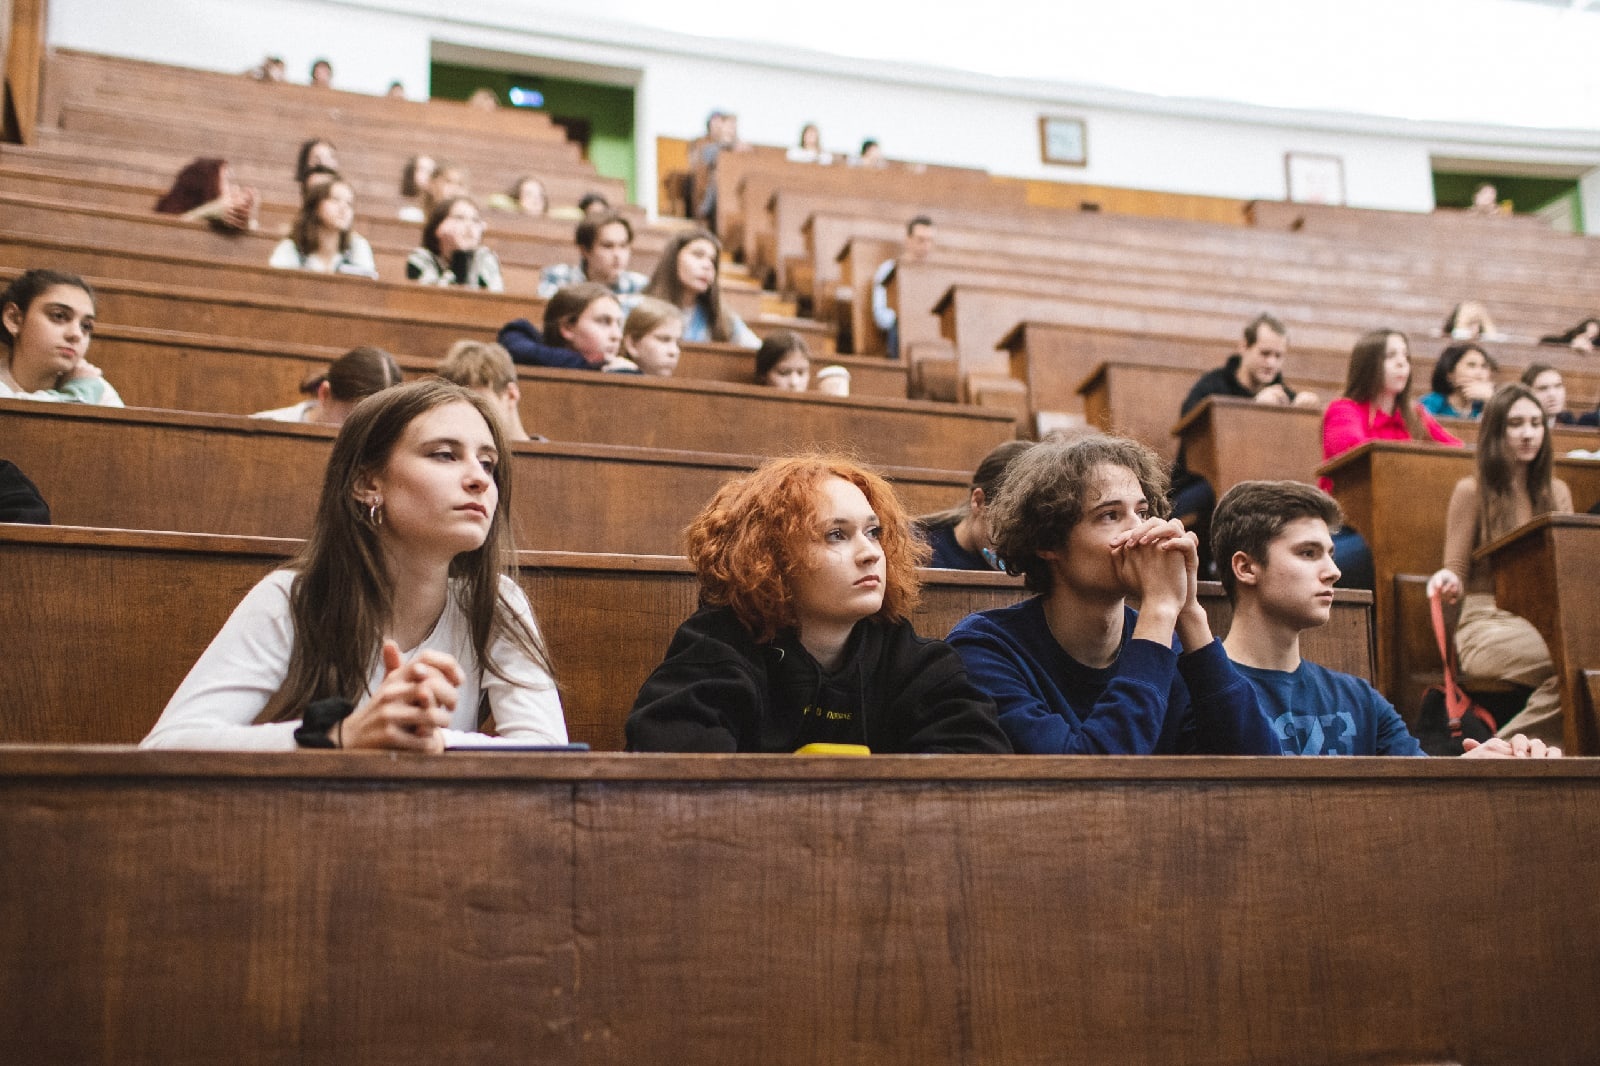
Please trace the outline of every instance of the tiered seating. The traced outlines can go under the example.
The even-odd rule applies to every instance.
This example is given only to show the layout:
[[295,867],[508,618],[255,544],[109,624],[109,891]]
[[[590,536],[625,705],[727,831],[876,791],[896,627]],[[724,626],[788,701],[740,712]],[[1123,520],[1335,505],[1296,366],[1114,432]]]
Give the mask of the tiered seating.
[[[1228,1061],[1429,1060],[1466,1045],[1495,1060],[1570,1060],[1595,1043],[1579,991],[1593,970],[1592,767],[1357,765],[1346,760],[850,760],[611,758],[294,759],[0,750],[0,865],[37,871],[0,938],[15,959],[0,1026],[37,1057],[215,1059],[246,1046],[359,1047],[381,1058],[480,1059],[489,1045],[648,1062],[714,1046],[722,1058],[799,1061],[840,1050],[881,1061],[1081,1058]],[[1513,257],[1473,256],[1430,232],[1422,254],[1359,241],[1320,216],[1293,234],[1046,210],[1036,188],[959,170],[875,174],[790,166],[758,152],[723,163],[724,226],[755,272],[771,271],[825,313],[840,278],[852,286],[860,342],[863,283],[918,209],[938,216],[944,252],[895,279],[910,359],[892,366],[862,343],[850,399],[785,396],[747,386],[749,353],[695,345],[672,382],[524,370],[524,422],[557,440],[514,449],[520,573],[550,643],[573,738],[614,750],[631,696],[696,598],[678,533],[718,484],[766,454],[816,442],[848,445],[881,464],[914,512],[954,502],[983,451],[1046,412],[1078,414],[1170,450],[1180,390],[1227,352],[1245,318],[1265,307],[1291,319],[1290,378],[1332,393],[1354,334],[1387,321],[1424,329],[1460,294],[1489,299],[1507,328],[1535,333],[1589,312],[1587,248],[1540,234]],[[285,401],[304,374],[352,343],[383,342],[420,375],[448,342],[542,310],[526,293],[536,267],[566,253],[566,234],[537,220],[497,220],[515,296],[497,297],[266,271],[264,234],[232,239],[148,216],[147,203],[187,154],[224,150],[267,195],[269,229],[285,217],[290,146],[313,132],[333,136],[353,169],[386,274],[408,247],[393,215],[392,179],[413,135],[472,166],[481,189],[537,168],[560,204],[600,184],[538,119],[356,97],[65,52],[54,57],[38,147],[0,150],[0,276],[51,263],[92,275],[101,295],[94,358],[136,407],[121,412],[0,401],[0,451],[33,474],[63,528],[0,527],[10,599],[7,675],[27,698],[0,720],[0,742],[85,743],[135,741],[244,591],[298,547],[333,432],[238,417]],[[1403,674],[1394,606],[1405,572],[1436,559],[1443,498],[1468,457],[1399,445],[1333,464],[1346,505],[1371,536],[1383,570],[1376,627],[1366,593],[1340,593],[1331,624],[1307,636],[1308,656],[1365,677]],[[1594,583],[1593,522],[1557,519],[1494,546],[1507,603],[1565,638],[1553,646],[1569,698],[1599,689],[1593,633],[1565,622]],[[1184,423],[1197,465],[1215,477],[1314,474],[1314,414],[1214,401]],[[1001,575],[931,574],[917,624],[929,634],[1023,593]],[[1550,919],[1518,931],[1520,953],[1439,922],[1434,900],[1490,915],[1532,882]],[[1503,826],[1489,870],[1458,824]],[[1562,462],[1581,506],[1600,497],[1596,467]],[[1567,369],[1575,400],[1600,394],[1576,357],[1539,350]],[[993,401],[1001,410],[907,400],[908,369],[925,394]],[[218,119],[229,108],[262,115],[263,142]],[[1392,455],[1412,461],[1401,490],[1376,490]],[[428,987],[430,1011],[370,997]],[[1214,585],[1201,592],[1219,632],[1229,611]],[[1537,268],[1548,239],[1558,259],[1574,283]],[[1063,1015],[1062,985],[1099,972]],[[640,257],[658,252],[663,231],[641,228]],[[1027,902],[1070,900],[1075,920]],[[1427,906],[1396,905],[1395,882]],[[1215,979],[1222,957],[1245,979]],[[177,130],[174,113],[212,110]]]

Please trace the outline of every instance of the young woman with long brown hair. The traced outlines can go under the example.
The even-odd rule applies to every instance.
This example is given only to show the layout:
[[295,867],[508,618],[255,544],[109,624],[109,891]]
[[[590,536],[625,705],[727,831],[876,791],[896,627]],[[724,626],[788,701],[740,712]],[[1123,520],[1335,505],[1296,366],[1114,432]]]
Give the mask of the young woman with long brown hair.
[[1523,711],[1502,729],[1502,736],[1521,731],[1552,744],[1561,742],[1558,681],[1547,645],[1531,622],[1495,606],[1492,567],[1472,561],[1474,550],[1543,513],[1573,511],[1571,491],[1564,482],[1553,477],[1553,446],[1543,409],[1536,395],[1523,384],[1510,384],[1495,393],[1485,407],[1475,456],[1476,476],[1461,479],[1453,490],[1447,517],[1443,566],[1429,578],[1428,592],[1462,604],[1455,636],[1461,669],[1468,675],[1497,678],[1534,689]]
[[511,480],[506,440],[485,400],[447,381],[426,380],[385,390],[360,403],[342,426],[329,460],[312,534],[293,563],[263,579],[245,598],[176,691],[144,747],[247,749],[382,748],[434,751],[477,737],[480,697],[485,698],[500,736],[521,743],[565,744],[566,728],[548,660],[525,595],[508,574],[514,556],[509,530]]

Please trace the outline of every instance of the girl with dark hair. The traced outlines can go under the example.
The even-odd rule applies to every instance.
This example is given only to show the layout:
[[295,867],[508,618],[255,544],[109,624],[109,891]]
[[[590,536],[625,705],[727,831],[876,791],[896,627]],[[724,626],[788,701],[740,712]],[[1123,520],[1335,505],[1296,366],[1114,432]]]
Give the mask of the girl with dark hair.
[[498,292],[504,289],[498,258],[482,242],[486,227],[477,206],[467,197],[456,197],[440,201],[432,210],[423,227],[422,246],[413,250],[407,258],[407,278],[431,285],[458,285]]
[[403,375],[393,356],[381,348],[363,346],[351,350],[328,366],[326,371],[309,377],[300,384],[299,391],[311,398],[288,407],[254,413],[251,417],[279,421],[334,425],[342,425],[359,401],[382,390],[402,383]]
[[76,275],[46,270],[29,270],[14,280],[0,296],[0,398],[11,398],[73,402],[122,407],[122,399],[97,368],[85,360],[95,322],[95,297],[89,285]]
[[931,547],[933,554],[928,566],[935,568],[982,571],[1004,569],[991,547],[987,515],[989,504],[995,497],[1012,462],[1033,445],[1027,441],[1007,441],[994,448],[979,464],[973,476],[967,498],[958,506],[916,519],[919,531]]
[[[1325,462],[1369,440],[1430,440],[1458,447],[1462,444],[1410,398],[1411,366],[1409,343],[1404,333],[1382,329],[1363,334],[1352,350],[1344,394],[1329,405],[1323,415],[1323,457]],[[1370,551],[1360,533],[1348,525],[1333,532],[1335,562],[1341,572],[1340,587],[1371,589],[1376,578]],[[1331,478],[1319,477],[1319,488],[1332,493]]]
[[1600,423],[1600,410],[1591,410],[1576,414],[1567,409],[1567,393],[1561,372],[1553,366],[1537,362],[1529,365],[1519,379],[1535,394],[1546,414],[1547,426],[1566,425],[1594,426]]
[[185,221],[206,221],[217,229],[237,231],[256,229],[259,198],[254,188],[236,185],[226,162],[219,158],[197,158],[181,169],[168,192],[158,200],[155,210],[159,213],[180,215]]
[[512,743],[562,744],[567,738],[559,697],[527,599],[509,573],[515,558],[509,532],[511,482],[507,443],[487,402],[461,387],[434,378],[386,390],[356,408],[334,442],[311,535],[290,567],[270,574],[248,594],[186,677],[142,746],[151,747],[241,749],[386,748],[436,752],[454,744],[486,742],[474,730],[485,697],[499,735]]
[[[1279,754],[1280,744],[1257,705],[1254,689],[1231,665],[1197,598],[1198,550],[1195,535],[1167,515],[1168,484],[1163,462],[1152,450],[1132,440],[1095,435],[1069,440],[1042,440],[1013,460],[986,517],[995,552],[1036,596],[1019,604],[969,615],[949,635],[974,680],[998,704],[1000,724],[1018,752],[1034,754]],[[1139,600],[1138,612],[1127,606],[1129,597]]]
[[1480,346],[1474,343],[1451,345],[1443,351],[1436,362],[1431,379],[1432,391],[1420,399],[1423,409],[1437,417],[1477,418],[1481,415],[1484,404],[1494,391],[1492,373],[1499,368],[1493,358]]
[[1581,352],[1591,352],[1600,341],[1600,318],[1586,318],[1564,333],[1542,337],[1539,343],[1543,345],[1554,345],[1565,346]]
[[628,747],[632,751],[792,752],[811,744],[855,744],[879,753],[1004,753],[1011,750],[995,721],[993,704],[969,682],[959,659],[947,644],[918,637],[908,619],[920,596],[916,565],[925,554],[892,490],[882,478],[848,461],[828,456],[775,459],[722,487],[689,527],[687,553],[699,576],[702,606],[679,627],[662,662],[643,685],[626,724]]
[[408,158],[403,168],[399,188],[399,192],[402,198],[419,202],[403,204],[397,215],[403,221],[422,223],[426,218],[426,212],[420,201],[424,200],[427,187],[434,175],[436,168],[436,161],[429,155],[418,155]]
[[290,234],[276,246],[269,262],[272,267],[354,275],[376,279],[378,275],[371,247],[366,239],[352,230],[355,214],[353,189],[346,181],[338,180],[314,189],[306,196]]
[[685,316],[684,340],[691,342],[730,342],[753,349],[760,346],[760,339],[737,314],[722,307],[720,291],[720,241],[706,229],[694,229],[679,234],[668,240],[645,293],[677,306]]
[[787,150],[786,157],[789,162],[812,163],[823,165],[831,165],[834,160],[833,155],[822,148],[819,128],[816,123],[808,122],[801,129],[798,146]]
[[339,170],[336,147],[328,140],[318,137],[305,140],[299,148],[295,172],[295,182],[302,185],[313,168],[320,167],[335,171]]
[[515,319],[501,328],[497,340],[510,354],[514,362],[521,365],[627,373],[639,373],[639,367],[619,354],[623,336],[623,315],[616,294],[599,282],[585,282],[560,288],[547,300],[542,330],[526,319]]
[[[1330,404],[1323,416],[1323,460],[1329,460],[1369,440],[1430,440],[1458,447],[1462,442],[1440,426],[1410,398],[1411,364],[1408,341],[1405,334],[1393,330],[1374,330],[1361,337],[1353,348],[1343,396]],[[1323,477],[1319,486],[1330,492],[1331,482]]]
[[1531,622],[1495,606],[1492,566],[1473,560],[1474,550],[1544,513],[1573,511],[1571,491],[1564,482],[1553,477],[1553,447],[1543,408],[1530,388],[1516,383],[1496,391],[1485,408],[1475,456],[1476,476],[1460,479],[1452,494],[1447,517],[1443,566],[1429,578],[1428,592],[1462,604],[1455,638],[1461,669],[1467,675],[1496,678],[1534,689],[1523,710],[1500,730],[1503,737],[1521,731],[1549,743],[1561,743],[1559,684],[1547,645]]
[[790,330],[779,329],[771,332],[761,342],[755,359],[754,379],[757,384],[773,387],[785,391],[806,392],[810,381],[810,361],[808,349],[803,337]]

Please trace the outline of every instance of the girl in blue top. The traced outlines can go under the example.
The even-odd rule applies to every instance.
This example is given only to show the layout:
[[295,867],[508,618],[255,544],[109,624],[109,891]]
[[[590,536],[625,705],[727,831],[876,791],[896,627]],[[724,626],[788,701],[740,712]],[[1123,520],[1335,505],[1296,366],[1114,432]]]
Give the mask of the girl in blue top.
[[665,301],[682,310],[684,317],[683,342],[729,342],[753,349],[760,347],[760,340],[737,314],[722,307],[720,296],[720,243],[714,235],[702,228],[681,233],[669,240],[645,293]]
[[1431,381],[1433,391],[1421,398],[1420,404],[1435,417],[1480,418],[1486,401],[1494,392],[1492,376],[1498,365],[1479,344],[1469,342],[1450,346],[1442,352],[1434,368]]

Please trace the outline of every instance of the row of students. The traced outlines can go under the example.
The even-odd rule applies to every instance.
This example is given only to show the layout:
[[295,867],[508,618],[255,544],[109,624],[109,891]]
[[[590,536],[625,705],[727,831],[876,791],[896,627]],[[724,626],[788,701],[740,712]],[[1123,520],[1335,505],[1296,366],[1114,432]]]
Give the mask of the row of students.
[[[689,553],[701,583],[701,608],[680,627],[661,665],[644,684],[626,727],[634,750],[790,751],[810,743],[860,743],[878,752],[1277,752],[1299,735],[1263,715],[1258,695],[1213,637],[1195,595],[1195,536],[1162,515],[1165,480],[1153,453],[1133,442],[1093,437],[1036,445],[1016,460],[992,508],[995,544],[1041,596],[961,622],[948,643],[919,638],[907,620],[919,597],[915,566],[928,554],[885,481],[849,462],[824,458],[778,459],[721,489],[690,527]],[[357,406],[334,444],[311,536],[296,561],[252,590],[184,681],[145,742],[150,747],[383,747],[433,751],[467,740],[484,702],[504,743],[563,743],[567,737],[550,665],[526,599],[510,576],[508,443],[489,404],[460,386],[431,380],[385,390]],[[1328,608],[1335,574],[1325,520],[1314,545],[1290,550],[1318,573],[1312,590],[1301,566],[1279,567],[1273,533],[1264,548],[1226,551],[1242,589],[1282,572],[1309,602]],[[1481,753],[1512,754],[1510,743],[1496,741]],[[1349,752],[1370,753],[1355,731]]]

